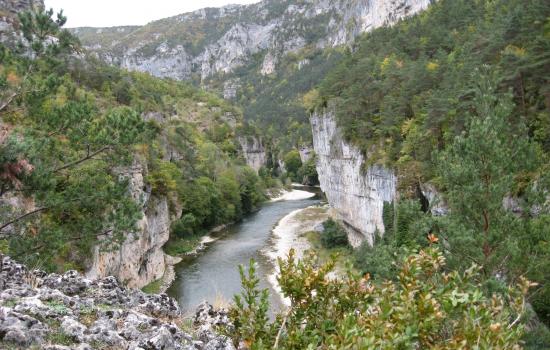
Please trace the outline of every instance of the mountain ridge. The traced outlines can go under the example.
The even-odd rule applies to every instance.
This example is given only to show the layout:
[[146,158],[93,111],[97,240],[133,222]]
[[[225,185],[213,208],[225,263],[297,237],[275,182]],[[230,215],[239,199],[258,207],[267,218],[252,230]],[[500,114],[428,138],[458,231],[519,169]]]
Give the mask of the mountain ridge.
[[397,0],[389,2],[381,0],[356,0],[349,2],[338,0],[325,0],[303,1],[292,0],[282,1],[265,0],[256,4],[244,5],[229,5],[219,8],[207,8],[151,22],[144,26],[127,26],[104,28],[77,28],[71,29],[81,40],[85,48],[104,61],[131,70],[144,71],[156,76],[185,80],[193,79],[201,82],[216,74],[228,74],[250,61],[255,54],[263,56],[261,71],[264,76],[274,72],[278,62],[284,55],[311,46],[318,48],[332,47],[351,43],[356,36],[371,29],[392,23],[425,9],[433,1],[427,0]]

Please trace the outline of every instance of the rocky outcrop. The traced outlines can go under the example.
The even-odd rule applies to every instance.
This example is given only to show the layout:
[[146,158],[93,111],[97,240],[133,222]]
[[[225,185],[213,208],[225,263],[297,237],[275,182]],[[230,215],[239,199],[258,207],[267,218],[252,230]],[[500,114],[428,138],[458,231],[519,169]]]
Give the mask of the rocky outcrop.
[[165,255],[162,248],[169,238],[171,219],[168,201],[166,197],[159,198],[151,195],[144,181],[144,175],[146,171],[142,165],[137,162],[131,167],[119,170],[120,176],[128,179],[130,192],[134,200],[142,206],[142,217],[137,223],[137,231],[127,234],[125,241],[114,251],[104,251],[101,244],[95,247],[92,266],[88,272],[88,277],[93,278],[103,277],[111,275],[131,287],[140,288],[164,276],[167,266],[173,263],[173,259]]
[[240,87],[239,80],[237,79],[231,79],[233,80],[229,80],[224,83],[223,95],[224,99],[229,100],[234,100],[237,98],[237,94]]
[[9,13],[15,17],[19,12],[32,10],[34,8],[44,8],[44,0],[3,0],[0,4],[0,9]]
[[[73,30],[81,39],[86,48],[108,63],[115,64],[131,70],[147,71],[154,75],[179,79],[188,79],[194,71],[203,79],[218,73],[229,74],[237,68],[258,59],[258,54],[262,61],[258,69],[260,73],[266,75],[274,73],[281,57],[288,53],[297,51],[309,45],[320,48],[336,46],[349,43],[360,34],[381,26],[394,23],[400,19],[425,9],[434,0],[372,0],[338,1],[330,0],[290,1],[283,5],[279,0],[265,0],[255,4],[243,6],[233,5],[215,9],[209,8],[153,22],[143,27],[89,28],[80,28]],[[300,67],[308,63],[303,60]]]
[[396,195],[396,177],[392,171],[379,165],[374,165],[365,170],[363,168],[366,159],[358,148],[348,143],[343,139],[341,130],[337,126],[334,113],[329,111],[312,114],[311,121],[314,149],[317,156],[317,170],[321,187],[327,198],[330,205],[348,229],[350,243],[354,246],[358,246],[365,240],[373,245],[375,232],[384,234],[384,226],[382,216],[384,202],[392,202]]
[[182,45],[171,48],[165,42],[156,47],[154,55],[148,56],[136,55],[134,51],[130,51],[125,54],[120,64],[124,68],[136,71],[147,72],[155,76],[165,78],[170,78],[178,80],[186,80],[191,78],[191,58],[186,52]]
[[303,163],[307,162],[314,154],[312,147],[308,146],[301,146],[299,150],[300,158],[302,162]]
[[238,137],[238,140],[241,146],[242,150],[243,157],[245,158],[247,165],[257,171],[266,164],[266,151],[262,139],[254,136]]
[[18,21],[17,14],[26,11],[39,8],[44,8],[44,0],[2,0],[0,3],[0,42],[12,45],[20,38],[14,30],[15,23]]
[[422,195],[426,200],[428,205],[428,209],[433,216],[444,216],[448,214],[449,210],[448,206],[440,192],[436,188],[433,184],[426,183],[424,184],[420,184],[420,188]]
[[158,295],[149,295],[137,290],[128,289],[119,284],[113,276],[96,280],[86,279],[75,271],[69,271],[62,275],[45,273],[39,270],[30,271],[24,266],[15,262],[8,257],[0,257],[0,348],[5,349],[40,348],[45,349],[135,349],[168,350],[235,349],[228,337],[216,333],[216,327],[225,327],[230,330],[232,326],[225,310],[214,310],[209,304],[204,304],[199,307],[194,318],[190,320],[192,324],[183,331],[182,326],[187,323],[185,318],[176,301],[164,294]]

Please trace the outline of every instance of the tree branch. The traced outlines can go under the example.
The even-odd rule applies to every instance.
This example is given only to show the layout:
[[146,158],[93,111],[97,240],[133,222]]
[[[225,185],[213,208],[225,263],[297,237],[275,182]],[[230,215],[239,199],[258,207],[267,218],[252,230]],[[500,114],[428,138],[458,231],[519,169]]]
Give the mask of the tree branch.
[[12,224],[25,218],[36,213],[41,212],[50,208],[51,207],[41,207],[27,213],[23,214],[18,217],[15,218],[6,223],[1,226],[0,227],[0,232],[4,229]]
[[105,146],[98,150],[91,153],[90,154],[89,148],[86,156],[76,161],[68,163],[64,165],[52,170],[53,173],[58,172],[65,169],[78,165],[93,158],[95,156],[111,148],[110,144],[109,146]]
[[7,100],[0,105],[0,112],[4,110],[14,99],[20,92],[20,88],[19,90],[11,94],[7,99]]
[[[85,237],[82,235],[78,235],[80,236],[76,236],[68,238],[67,243],[76,241],[81,239]],[[30,249],[30,252],[34,252],[33,253],[45,247],[45,243],[43,243]],[[112,230],[114,229],[110,229],[108,230],[103,232],[96,235],[94,236],[98,237],[107,235],[114,231]],[[26,254],[29,252],[28,251],[24,253]],[[23,254],[18,255],[19,256]]]

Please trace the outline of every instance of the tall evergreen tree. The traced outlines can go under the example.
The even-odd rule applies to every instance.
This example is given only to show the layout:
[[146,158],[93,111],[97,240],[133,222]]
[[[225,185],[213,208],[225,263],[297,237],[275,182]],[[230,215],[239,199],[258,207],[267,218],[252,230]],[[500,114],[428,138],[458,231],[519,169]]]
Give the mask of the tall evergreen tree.
[[511,94],[500,94],[495,92],[497,86],[491,78],[481,78],[475,90],[473,105],[474,110],[467,118],[466,130],[456,138],[447,149],[438,155],[438,171],[441,181],[445,186],[447,200],[452,213],[445,220],[442,235],[448,243],[451,266],[468,266],[473,262],[480,266],[486,277],[510,278],[511,263],[523,253],[519,248],[525,232],[525,221],[503,205],[503,200],[512,195],[518,175],[536,169],[539,163],[537,148],[528,137],[526,129],[516,122],[514,128],[510,122],[513,105]]

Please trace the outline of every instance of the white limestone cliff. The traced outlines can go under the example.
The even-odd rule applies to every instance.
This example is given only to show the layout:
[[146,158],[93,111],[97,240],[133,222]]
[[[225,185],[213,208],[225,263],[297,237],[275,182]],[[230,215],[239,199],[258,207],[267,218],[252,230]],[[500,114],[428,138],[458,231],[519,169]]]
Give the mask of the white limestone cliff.
[[330,205],[346,226],[350,243],[355,247],[359,246],[365,240],[373,245],[375,232],[384,234],[384,226],[382,217],[384,202],[392,202],[396,195],[396,185],[397,179],[394,172],[379,165],[370,166],[365,172],[362,167],[366,159],[358,148],[346,142],[343,138],[341,130],[337,127],[335,114],[331,110],[312,114],[310,121],[312,128],[314,149],[317,156],[317,170],[321,187],[327,198]]
[[140,288],[163,277],[168,266],[174,262],[172,258],[164,253],[162,248],[169,238],[171,218],[167,197],[152,197],[144,182],[144,175],[146,171],[141,164],[136,162],[133,166],[120,170],[120,176],[128,178],[130,192],[134,200],[142,206],[142,218],[136,223],[137,231],[127,234],[125,239],[115,251],[104,251],[100,245],[94,248],[92,265],[87,274],[88,278],[100,278],[108,276],[114,276],[130,288]]
[[[195,71],[203,80],[217,73],[229,74],[239,67],[249,63],[258,55],[262,55],[263,61],[259,69],[261,74],[268,75],[275,72],[281,57],[290,52],[295,52],[309,45],[320,48],[337,46],[351,43],[358,35],[384,25],[390,25],[405,17],[410,16],[427,8],[433,0],[355,0],[351,1],[323,0],[297,1],[288,5],[285,11],[280,11],[278,0],[265,0],[255,4],[228,6],[216,9],[204,9],[151,23],[144,27],[136,27],[127,32],[125,27],[119,27],[124,30],[113,40],[107,43],[101,41],[102,28],[95,29],[98,36],[95,41],[88,37],[84,44],[86,48],[108,63],[119,65],[130,70],[146,71],[156,76],[185,80],[190,78]],[[211,36],[198,53],[190,54],[183,48],[190,43],[174,34],[167,34],[159,30],[162,23],[175,27],[187,22],[200,24],[217,23],[231,23],[225,31]],[[82,35],[82,28],[72,30],[77,35]],[[118,28],[108,28],[104,30],[111,33]],[[143,32],[152,32],[147,37]],[[212,34],[207,30],[203,35]],[[308,63],[302,62],[300,67]]]
[[266,165],[266,152],[261,138],[251,136],[246,137],[239,137],[238,140],[241,146],[242,150],[242,154],[245,159],[248,166],[249,166],[258,172],[262,166]]

